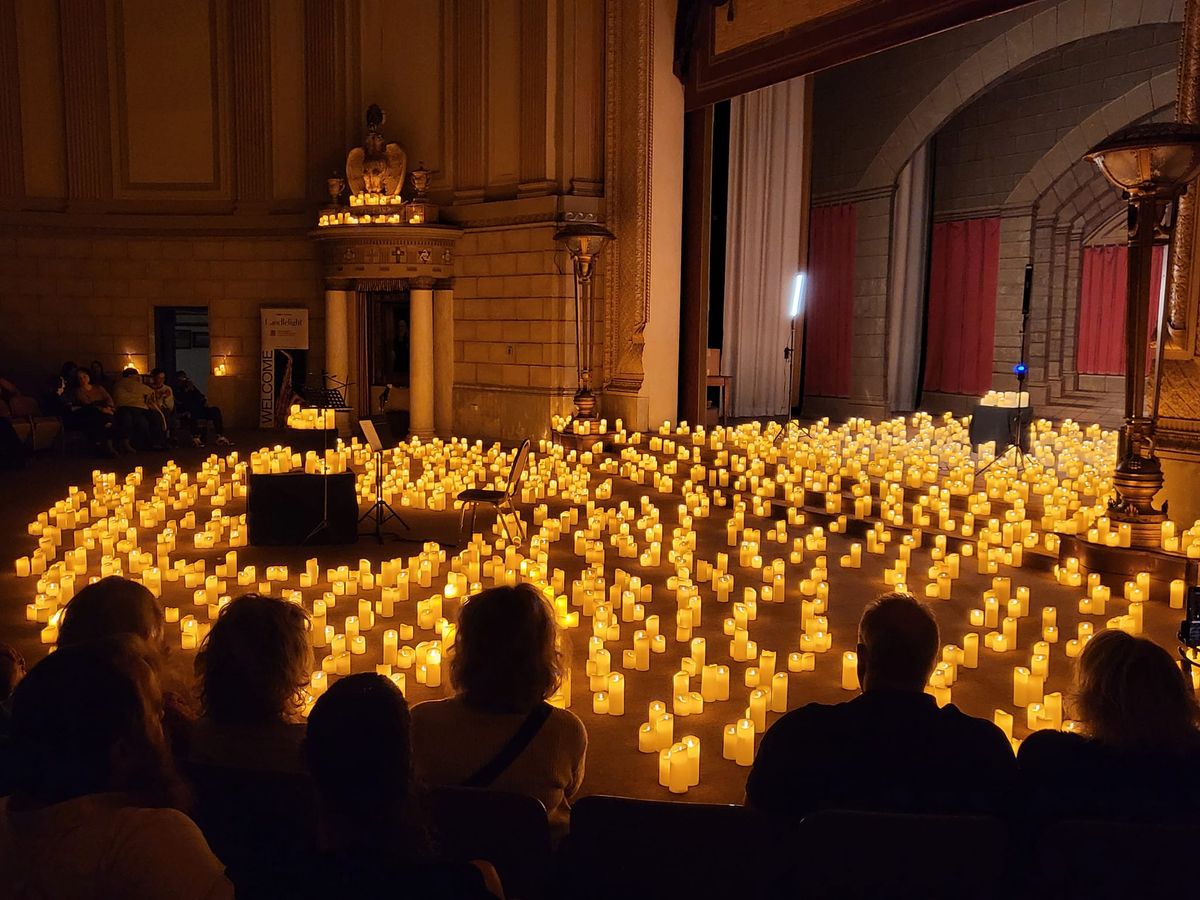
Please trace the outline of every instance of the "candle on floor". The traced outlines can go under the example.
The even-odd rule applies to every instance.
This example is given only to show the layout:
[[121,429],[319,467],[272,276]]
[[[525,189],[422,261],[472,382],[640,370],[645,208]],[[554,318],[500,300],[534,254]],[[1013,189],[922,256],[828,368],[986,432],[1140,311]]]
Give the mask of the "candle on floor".
[[846,651],[843,655],[842,665],[841,686],[843,690],[852,691],[856,691],[860,689],[857,667],[857,653],[853,651]]

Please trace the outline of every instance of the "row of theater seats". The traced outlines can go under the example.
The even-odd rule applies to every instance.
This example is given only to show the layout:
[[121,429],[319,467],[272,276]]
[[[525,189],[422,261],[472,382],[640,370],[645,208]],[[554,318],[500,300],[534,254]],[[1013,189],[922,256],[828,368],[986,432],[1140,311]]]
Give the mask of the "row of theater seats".
[[0,418],[8,419],[21,442],[30,450],[40,450],[52,447],[64,432],[64,424],[61,418],[44,414],[35,398],[24,395],[15,395],[5,398],[0,397]]
[[[798,823],[784,823],[742,806],[651,801],[607,796],[582,797],[573,807],[570,834],[554,853],[544,810],[538,801],[522,795],[464,788],[431,788],[423,802],[434,842],[443,857],[457,861],[486,859],[496,867],[508,897],[527,900],[554,897],[594,900],[665,897],[746,900],[753,898],[861,898],[894,897],[949,898],[1054,897],[1068,898],[1149,897],[1187,886],[1187,861],[1200,840],[1200,826],[1067,821],[1039,826],[1017,826],[992,817],[883,814],[833,811],[815,814]],[[266,775],[191,764],[188,772],[198,794],[195,818],[236,882],[269,859],[283,859],[311,840],[316,797],[306,776]]]

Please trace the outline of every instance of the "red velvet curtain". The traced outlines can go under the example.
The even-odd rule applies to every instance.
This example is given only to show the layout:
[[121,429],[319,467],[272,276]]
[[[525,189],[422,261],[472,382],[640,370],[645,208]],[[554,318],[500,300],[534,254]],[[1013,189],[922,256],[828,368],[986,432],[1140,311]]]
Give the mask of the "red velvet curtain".
[[995,320],[999,250],[999,217],[935,223],[932,235],[924,383],[924,390],[980,396],[991,388],[994,353]]
[[[1120,245],[1085,247],[1083,255],[1083,268],[1078,315],[1076,368],[1080,374],[1123,375],[1125,371],[1125,321],[1126,307],[1127,247]],[[1152,336],[1156,328],[1165,264],[1165,246],[1154,247],[1151,275],[1151,299],[1149,313],[1149,332]]]
[[809,258],[804,294],[805,338],[804,374],[806,395],[848,397],[851,391],[856,223],[856,211],[854,203],[812,208],[810,216],[810,235]]

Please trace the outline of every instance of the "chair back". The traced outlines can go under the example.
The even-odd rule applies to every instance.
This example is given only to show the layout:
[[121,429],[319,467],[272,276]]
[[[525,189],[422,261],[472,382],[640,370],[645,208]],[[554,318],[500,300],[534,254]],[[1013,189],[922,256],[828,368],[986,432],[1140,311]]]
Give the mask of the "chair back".
[[453,787],[434,787],[429,789],[426,806],[436,854],[451,861],[466,862],[475,859],[486,860],[494,866],[502,882],[506,897],[522,900],[533,900],[547,896],[547,884],[551,861],[551,841],[546,811],[540,800],[524,795],[488,789]]
[[190,762],[181,767],[193,786],[195,797],[193,816],[214,853],[228,868],[231,880],[269,880],[270,873],[295,863],[296,855],[315,850],[316,841],[317,803],[314,783],[307,774],[256,771]]
[[831,810],[808,815],[801,821],[796,847],[820,848],[820,860],[797,860],[791,881],[795,896],[854,898],[906,896],[929,898],[973,897],[978,898],[1008,896],[1013,872],[1002,870],[1009,860],[1007,827],[1000,819],[988,816],[903,814]]
[[[1068,898],[1089,898],[1170,896],[1183,893],[1182,885],[1187,883],[1186,865],[1200,840],[1200,825],[1181,823],[1140,823],[1076,819],[1047,824],[1036,836],[1036,867],[1031,880],[1045,896]],[[1180,816],[1194,817],[1192,808],[1180,808]]]
[[718,348],[707,348],[706,353],[706,375],[721,375],[721,363],[722,351]]
[[526,467],[531,447],[531,441],[527,438],[520,445],[515,456],[508,478],[505,493],[511,499],[517,491],[521,477]]
[[558,895],[584,900],[646,896],[755,898],[780,895],[773,888],[784,868],[778,863],[796,855],[791,839],[795,826],[773,821],[760,812],[743,806],[644,800],[594,794],[573,803],[570,831],[561,847],[562,868]]
[[23,395],[15,395],[8,401],[12,416],[24,418],[33,418],[41,414],[38,402],[35,398]]

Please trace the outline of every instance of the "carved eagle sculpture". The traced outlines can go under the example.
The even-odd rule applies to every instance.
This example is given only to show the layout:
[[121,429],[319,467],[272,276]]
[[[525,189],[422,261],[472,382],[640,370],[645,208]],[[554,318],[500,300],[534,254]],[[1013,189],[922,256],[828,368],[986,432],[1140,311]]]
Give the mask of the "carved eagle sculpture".
[[381,130],[386,114],[376,105],[372,104],[367,111],[367,134],[365,146],[356,147],[347,155],[346,166],[347,183],[352,193],[376,194],[388,197],[399,197],[405,181],[407,159],[405,151],[396,143],[384,141]]

